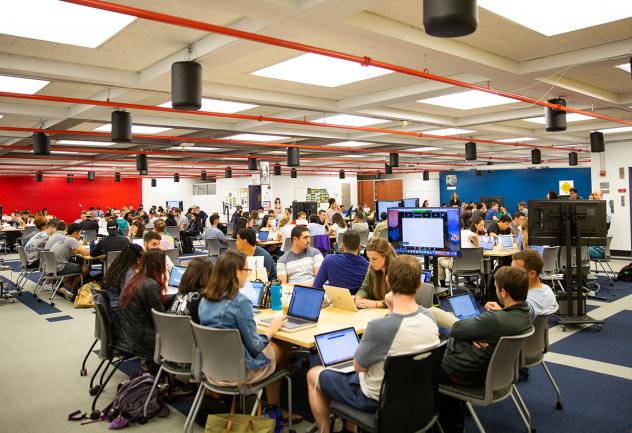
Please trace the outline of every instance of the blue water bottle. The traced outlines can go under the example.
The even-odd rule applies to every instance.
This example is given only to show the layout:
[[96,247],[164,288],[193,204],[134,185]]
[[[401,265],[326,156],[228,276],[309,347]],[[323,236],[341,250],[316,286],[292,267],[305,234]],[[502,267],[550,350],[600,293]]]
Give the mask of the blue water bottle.
[[94,249],[95,245],[95,241],[93,240],[91,240],[89,246],[90,256],[92,256]]
[[282,286],[280,280],[274,280],[271,284],[270,290],[271,294],[271,309],[276,312],[282,312]]

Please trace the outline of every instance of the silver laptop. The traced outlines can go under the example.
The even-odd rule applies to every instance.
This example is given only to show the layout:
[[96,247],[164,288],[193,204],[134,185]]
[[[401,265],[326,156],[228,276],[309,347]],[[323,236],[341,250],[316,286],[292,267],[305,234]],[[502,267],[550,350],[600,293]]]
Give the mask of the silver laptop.
[[[323,289],[304,286],[299,285],[295,285],[292,294],[287,316],[287,320],[281,329],[287,332],[294,332],[316,326],[320,315],[321,308],[325,293]],[[260,320],[262,325],[267,326],[275,317],[270,317]]]
[[453,311],[456,317],[460,320],[476,317],[481,314],[477,303],[474,297],[470,292],[465,294],[449,297],[448,296],[448,300]]
[[352,296],[349,290],[345,288],[335,287],[337,286],[323,285],[328,298],[332,302],[334,307],[354,312],[359,311]]
[[346,373],[350,373],[354,371],[353,362],[354,355],[359,343],[358,335],[353,327],[343,329],[321,334],[315,336],[315,341],[321,362],[325,368],[339,372]]

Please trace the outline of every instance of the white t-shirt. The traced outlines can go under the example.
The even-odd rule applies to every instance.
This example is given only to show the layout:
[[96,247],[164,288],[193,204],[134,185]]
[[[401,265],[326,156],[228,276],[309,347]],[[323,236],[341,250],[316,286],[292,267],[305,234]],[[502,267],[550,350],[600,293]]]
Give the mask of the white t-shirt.
[[551,314],[558,310],[559,306],[554,293],[550,286],[542,283],[539,288],[528,289],[527,302],[530,308],[531,319],[533,320],[537,317],[543,315]]
[[476,248],[475,244],[472,242],[473,238],[477,237],[476,233],[472,232],[472,231],[468,229],[466,230],[461,230],[461,248]]
[[281,243],[282,241],[281,247],[281,251],[284,251],[285,239],[287,239],[291,237],[291,232],[292,230],[295,226],[291,224],[287,224],[279,229],[279,233],[281,234]]

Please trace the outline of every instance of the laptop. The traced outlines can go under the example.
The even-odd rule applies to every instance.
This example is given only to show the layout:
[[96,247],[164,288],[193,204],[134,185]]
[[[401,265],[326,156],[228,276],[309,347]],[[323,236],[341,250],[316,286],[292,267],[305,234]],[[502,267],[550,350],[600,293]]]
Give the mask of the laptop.
[[258,236],[260,242],[264,242],[268,240],[269,232],[267,231],[259,231]]
[[246,297],[252,304],[253,308],[253,314],[258,314],[262,311],[259,310],[259,305],[261,305],[261,298],[263,293],[263,289],[266,283],[259,281],[248,281],[244,287],[240,289],[240,293]]
[[465,294],[449,297],[448,296],[448,300],[453,311],[456,317],[460,320],[476,317],[480,315],[480,311],[475,299],[471,293],[467,293]]
[[137,245],[144,249],[144,242],[143,238],[134,238],[132,241],[132,243]]
[[168,286],[172,287],[179,288],[179,287],[182,277],[186,270],[186,267],[177,266],[173,266],[170,272]]
[[[308,287],[307,286],[295,285],[290,302],[286,322],[281,329],[286,332],[294,332],[316,326],[320,315],[321,308],[325,293],[323,289]],[[267,326],[275,317],[270,317],[260,320],[262,325]]]
[[358,312],[358,309],[351,294],[349,290],[345,288],[335,287],[337,286],[323,285],[328,298],[332,302],[334,307],[354,312]]
[[358,335],[353,327],[343,329],[329,332],[317,335],[314,337],[320,359],[324,367],[328,369],[343,373],[350,373],[354,371],[353,362],[354,354],[359,343]]
[[422,270],[421,278],[421,282],[426,283],[431,283],[432,279],[432,272],[428,270]]
[[503,235],[499,236],[499,242],[502,246],[503,251],[504,250],[510,250],[515,249],[514,240],[514,236],[512,235]]
[[483,249],[484,250],[491,250],[494,248],[495,244],[495,238],[492,236],[479,236],[479,244]]

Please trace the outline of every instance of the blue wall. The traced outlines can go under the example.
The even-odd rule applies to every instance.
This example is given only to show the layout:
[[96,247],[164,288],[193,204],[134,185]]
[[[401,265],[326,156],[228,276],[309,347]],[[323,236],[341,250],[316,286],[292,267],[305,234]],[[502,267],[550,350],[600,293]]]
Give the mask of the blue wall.
[[476,176],[474,171],[456,171],[440,173],[440,197],[441,203],[448,203],[453,190],[446,190],[446,174],[457,175],[457,183],[456,190],[461,200],[478,202],[480,196],[502,196],[510,212],[516,211],[518,202],[533,199],[544,199],[548,190],[559,192],[559,180],[573,180],[580,196],[587,199],[591,189],[591,173],[590,168],[554,168],[550,169],[497,170],[492,173],[483,170],[480,176]]

